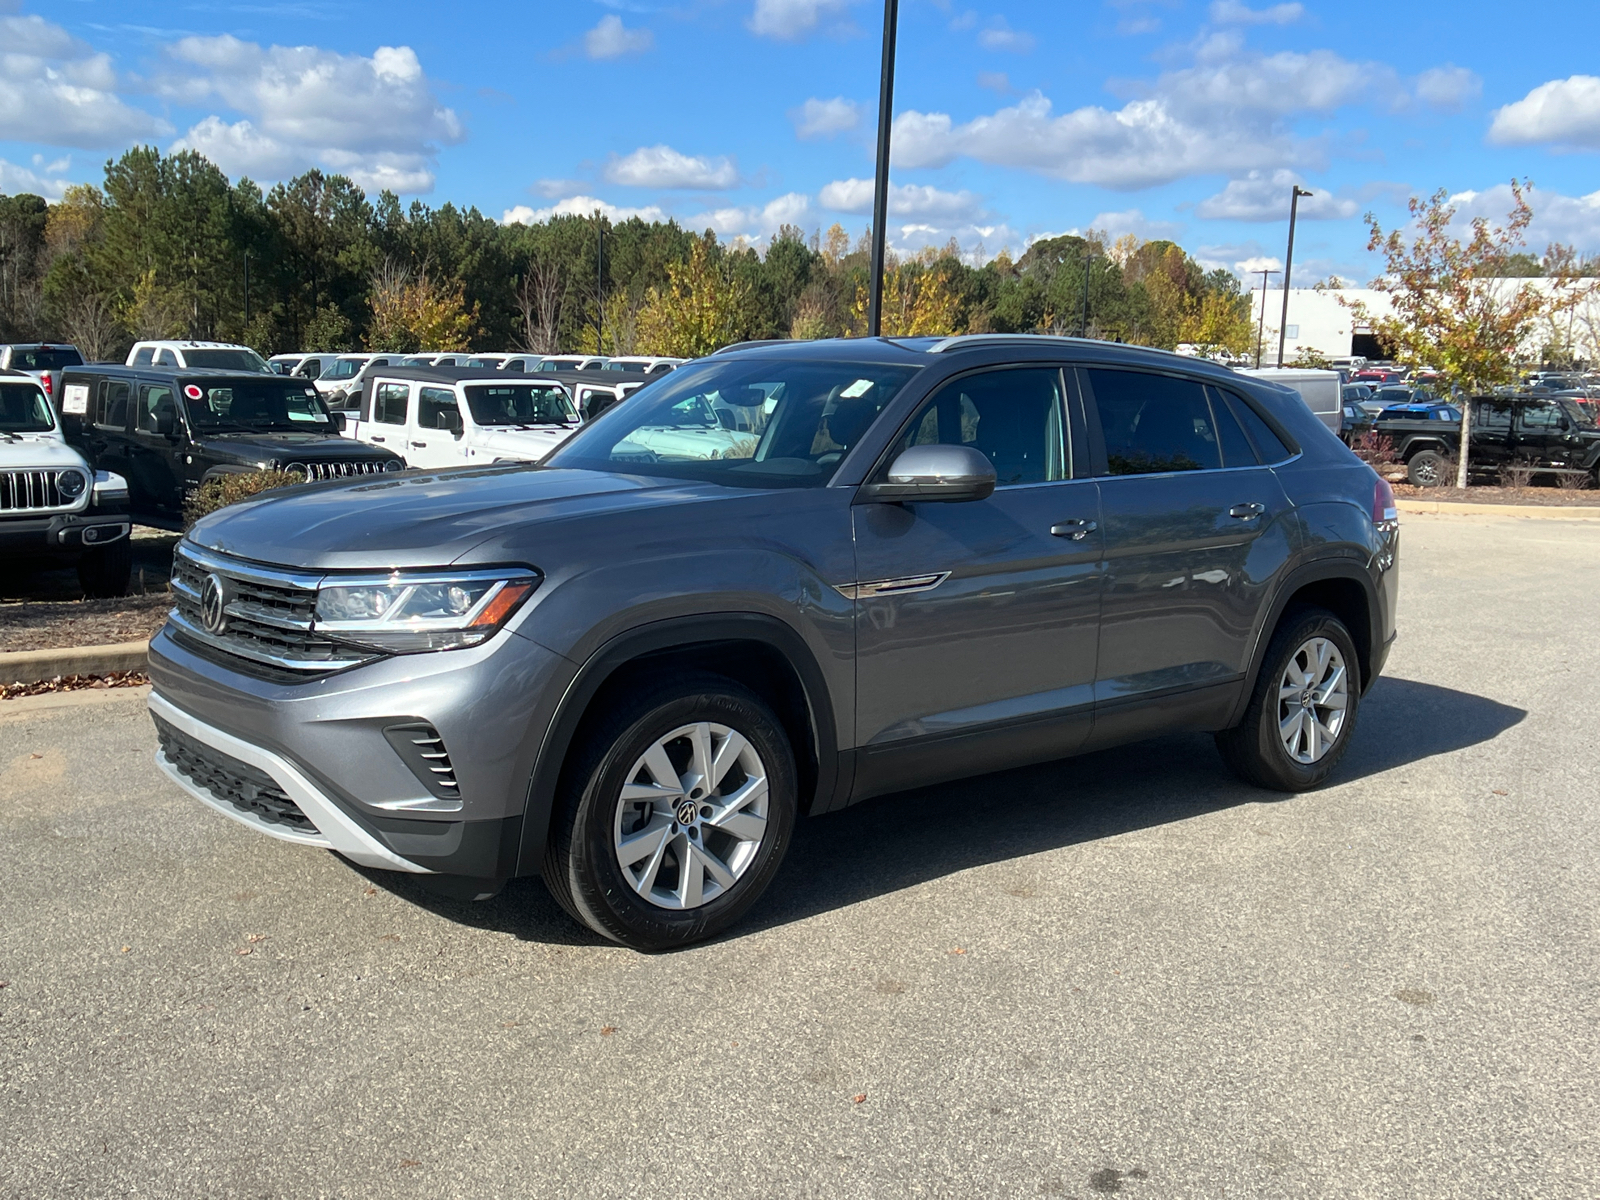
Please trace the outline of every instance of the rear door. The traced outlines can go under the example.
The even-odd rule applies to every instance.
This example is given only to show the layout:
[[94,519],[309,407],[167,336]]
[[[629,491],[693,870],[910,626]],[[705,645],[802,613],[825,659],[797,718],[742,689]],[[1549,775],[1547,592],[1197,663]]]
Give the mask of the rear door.
[[[1095,741],[1132,736],[1170,723],[1179,711],[1196,720],[1196,706],[1226,711],[1243,677],[1259,612],[1297,540],[1291,504],[1268,463],[1289,454],[1243,398],[1180,375],[1094,365],[1080,370],[1100,486],[1105,565],[1095,696]],[[1256,439],[1272,443],[1258,451]]]
[[1474,400],[1470,438],[1472,463],[1479,469],[1496,469],[1518,457],[1513,436],[1513,406],[1510,402],[1493,400]]
[[1516,405],[1516,419],[1514,435],[1519,458],[1541,466],[1565,467],[1571,454],[1567,443],[1568,421],[1554,402],[1527,402]]
[[89,458],[97,468],[129,477],[129,427],[131,420],[133,386],[128,379],[100,379],[91,402],[91,411],[83,426]]

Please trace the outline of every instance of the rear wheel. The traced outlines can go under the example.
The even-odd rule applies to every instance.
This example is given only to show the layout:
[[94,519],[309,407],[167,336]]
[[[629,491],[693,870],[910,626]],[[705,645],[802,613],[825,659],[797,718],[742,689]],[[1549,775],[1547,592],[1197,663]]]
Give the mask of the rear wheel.
[[543,873],[561,907],[597,933],[641,951],[683,946],[716,935],[739,919],[768,887],[789,845],[797,804],[794,756],[781,724],[759,697],[733,681],[716,675],[694,673],[644,687],[605,717],[585,738],[564,776]]
[[1242,723],[1215,736],[1220,751],[1229,768],[1248,783],[1287,793],[1308,790],[1324,782],[1342,757],[1349,742],[1360,701],[1359,665],[1350,633],[1337,617],[1323,609],[1302,609],[1286,615],[1272,639]]
[[130,540],[127,536],[109,545],[87,549],[79,557],[77,568],[80,585],[88,597],[95,598],[119,597],[126,594],[131,575],[132,560]]
[[1447,461],[1442,454],[1431,450],[1422,450],[1415,455],[1407,462],[1407,479],[1413,486],[1424,487],[1435,487],[1444,483],[1447,475]]

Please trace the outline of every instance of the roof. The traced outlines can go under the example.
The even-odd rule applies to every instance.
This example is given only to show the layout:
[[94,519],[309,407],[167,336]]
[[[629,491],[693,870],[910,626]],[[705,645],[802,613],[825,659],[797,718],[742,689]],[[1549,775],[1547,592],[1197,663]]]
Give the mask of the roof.
[[160,377],[178,380],[231,378],[254,381],[266,380],[309,386],[311,381],[275,373],[239,371],[215,368],[195,367],[182,368],[174,366],[160,365],[129,366],[119,363],[96,363],[62,368],[65,373],[141,378]]
[[461,382],[552,379],[562,382],[570,382],[570,376],[577,374],[587,379],[594,372],[510,371],[489,367],[406,365],[393,364],[379,367],[367,374],[368,381],[380,377],[449,383]]

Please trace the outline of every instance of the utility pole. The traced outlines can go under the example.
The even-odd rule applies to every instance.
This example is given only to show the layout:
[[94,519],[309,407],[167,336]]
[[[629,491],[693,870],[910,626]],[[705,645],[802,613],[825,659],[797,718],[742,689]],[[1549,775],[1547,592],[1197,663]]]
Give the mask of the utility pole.
[[603,337],[603,212],[596,208],[597,246],[596,273],[597,289],[596,293],[597,309],[597,354],[604,354]]
[[1290,285],[1298,200],[1302,197],[1310,197],[1314,194],[1295,185],[1292,187],[1291,208],[1285,266],[1283,273],[1283,299],[1277,364],[1281,369],[1284,365],[1284,360]]
[[1268,275],[1279,274],[1278,270],[1264,269],[1259,272],[1263,276],[1261,309],[1258,324],[1258,335],[1255,362],[1255,366],[1258,370],[1261,366],[1262,344],[1264,337],[1264,318],[1266,303],[1266,287]]
[[876,337],[881,335],[882,300],[889,187],[889,167],[893,113],[893,92],[898,0],[885,0],[875,184],[869,293],[868,336]]

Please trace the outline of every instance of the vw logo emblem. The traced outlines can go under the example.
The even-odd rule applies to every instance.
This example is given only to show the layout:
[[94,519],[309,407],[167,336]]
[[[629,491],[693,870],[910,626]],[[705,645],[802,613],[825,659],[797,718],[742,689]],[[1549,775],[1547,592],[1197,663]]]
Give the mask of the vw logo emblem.
[[679,803],[675,814],[679,823],[683,825],[690,825],[695,821],[697,806],[692,800],[686,800]]
[[226,617],[225,608],[227,601],[226,585],[218,575],[213,573],[207,576],[201,589],[200,602],[202,624],[207,631],[213,634],[221,634],[226,626]]

